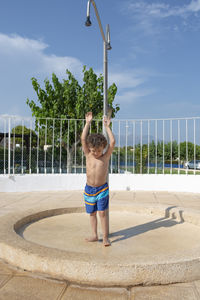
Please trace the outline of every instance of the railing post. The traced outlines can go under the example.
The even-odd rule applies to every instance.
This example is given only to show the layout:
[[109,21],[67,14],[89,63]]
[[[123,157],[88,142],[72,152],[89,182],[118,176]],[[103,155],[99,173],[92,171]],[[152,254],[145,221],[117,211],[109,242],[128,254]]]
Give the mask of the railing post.
[[22,120],[22,148],[21,163],[21,174],[23,174],[24,168],[24,120]]
[[[113,172],[113,152],[111,155],[111,161],[110,165],[111,175]],[[112,132],[114,132],[114,122],[113,120],[111,124],[112,128]],[[98,129],[97,128],[97,130],[98,130]]]
[[[82,174],[83,172],[83,168],[84,156],[82,146],[81,148],[81,156],[82,170]],[[83,119],[82,122],[82,131],[85,125],[85,123]],[[98,126],[96,127],[98,128]],[[98,129],[96,130],[98,131]],[[97,124],[98,124],[98,123],[97,122]]]
[[127,173],[127,144],[128,140],[127,142],[128,136],[128,124],[126,120],[126,130],[125,131],[126,135],[125,140],[126,140],[125,151],[125,170]]
[[193,123],[194,129],[193,127],[194,135],[194,174],[196,174],[196,126],[195,119],[193,119]]
[[178,120],[178,174],[180,174],[180,120]]
[[44,167],[45,175],[47,172],[47,166],[46,162],[47,150],[48,149],[47,144],[47,120],[46,118],[45,129],[45,140],[44,155]]
[[13,176],[15,173],[15,119],[14,122],[14,128],[13,126],[14,130],[13,135],[14,133],[13,142]]
[[37,121],[38,130],[37,145],[37,174],[39,174],[39,140],[40,132],[39,125],[39,121]]
[[155,120],[155,174],[157,174],[157,145],[158,141],[157,132],[157,120]]
[[60,159],[59,163],[60,175],[62,172],[62,118],[60,121],[60,156],[59,161]]
[[74,170],[75,174],[77,171],[77,156],[76,158],[77,152],[76,154],[77,150],[77,144],[76,146],[77,142],[76,139],[77,141],[77,120],[74,120],[75,124],[74,129],[75,127],[75,145],[74,149],[75,153],[74,166]]
[[133,174],[135,174],[135,145],[136,143],[135,138],[136,140],[135,134],[136,136],[135,127],[135,120],[133,123]]
[[32,119],[30,122],[30,136],[29,151],[29,174],[31,174],[31,152],[32,138]]
[[165,143],[164,145],[165,139],[165,134],[164,136],[165,132],[165,120],[163,120],[163,174],[165,174]]
[[118,173],[120,173],[120,133],[121,135],[120,130],[120,119],[118,122]]
[[69,134],[69,130],[70,122],[68,118],[68,133],[67,137],[68,135],[67,142],[67,172],[68,174],[70,170],[69,169],[69,161],[70,157],[69,146],[69,137],[70,139]]
[[[186,161],[188,164],[188,122],[187,121],[189,120],[186,119]],[[188,174],[188,166],[186,169],[186,174]]]
[[147,152],[148,162],[148,168],[147,172],[149,175],[149,165],[150,167],[149,160],[149,154],[150,146],[149,148],[150,140],[150,122],[148,119],[148,130],[147,128],[148,134],[147,132],[148,137],[148,141],[147,144],[148,142],[147,150],[148,154]]
[[11,120],[9,117],[8,122],[8,175],[10,175],[10,167],[11,153],[11,137],[10,133],[11,129]]
[[173,147],[172,149],[173,144],[172,143],[173,143],[172,139],[173,141],[172,128],[172,120],[170,120],[170,139],[171,143],[170,147],[170,174],[174,173],[173,172],[172,167],[172,155]]
[[141,175],[143,171],[142,168],[143,170],[142,165],[143,161],[142,157],[143,145],[143,140],[142,142],[143,136],[143,127],[142,129],[143,125],[142,127],[143,124],[141,119],[140,124],[140,173]]
[[53,135],[52,140],[53,138],[52,143],[52,174],[54,174],[54,135],[55,123],[55,119],[53,119]]

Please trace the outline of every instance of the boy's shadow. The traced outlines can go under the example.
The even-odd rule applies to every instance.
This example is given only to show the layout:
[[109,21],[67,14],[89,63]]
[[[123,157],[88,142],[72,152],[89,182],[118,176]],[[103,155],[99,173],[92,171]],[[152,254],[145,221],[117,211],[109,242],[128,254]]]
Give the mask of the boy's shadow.
[[184,222],[183,215],[183,211],[181,210],[179,211],[179,215],[180,221],[175,221],[176,217],[174,213],[173,212],[170,219],[170,211],[171,209],[177,207],[175,206],[170,206],[172,207],[168,207],[165,211],[165,216],[147,223],[131,227],[111,233],[108,237],[116,237],[121,236],[112,241],[112,243],[118,242],[138,235],[161,227],[171,227]]

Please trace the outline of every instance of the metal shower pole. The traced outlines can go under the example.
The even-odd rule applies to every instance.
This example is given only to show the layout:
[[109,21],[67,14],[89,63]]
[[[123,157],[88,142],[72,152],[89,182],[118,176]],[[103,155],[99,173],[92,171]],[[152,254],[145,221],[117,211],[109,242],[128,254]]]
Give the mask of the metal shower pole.
[[[101,22],[96,5],[94,0],[89,0],[87,4],[87,18],[85,24],[87,26],[91,26],[90,13],[90,4],[92,3],[95,10],[95,12],[99,26],[103,41],[103,66],[104,90],[104,94],[103,111],[103,115],[106,116],[108,115],[108,102],[107,98],[108,78],[108,65],[107,54],[107,50],[111,50],[112,48],[110,44],[110,31],[108,23],[106,26],[106,37],[105,35],[102,26]],[[103,133],[104,133],[106,137],[107,135],[106,131],[103,124]]]
[[[103,80],[104,78],[103,85],[104,96],[103,107],[103,116],[105,116],[109,115],[110,118],[111,116],[111,111],[108,110],[107,87],[108,89],[108,65],[107,54],[107,50],[111,50],[112,48],[110,44],[110,31],[108,23],[106,26],[106,37],[105,35],[102,26],[101,22],[96,5],[94,0],[88,0],[87,7],[87,18],[85,24],[87,26],[91,26],[92,24],[90,18],[90,4],[92,3],[94,8],[97,19],[102,37],[103,41]],[[107,141],[108,139],[107,133],[103,122],[103,133],[106,137]],[[109,232],[109,209],[107,210],[108,226],[108,234]],[[109,177],[107,173],[107,182],[109,181]]]

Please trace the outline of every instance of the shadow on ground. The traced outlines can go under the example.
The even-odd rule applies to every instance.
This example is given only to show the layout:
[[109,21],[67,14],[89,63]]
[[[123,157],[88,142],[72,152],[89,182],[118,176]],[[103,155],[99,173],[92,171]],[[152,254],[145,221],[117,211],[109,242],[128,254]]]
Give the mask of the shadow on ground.
[[153,230],[163,227],[170,227],[175,226],[179,224],[184,223],[183,212],[181,209],[179,212],[179,221],[176,220],[177,218],[175,214],[176,213],[172,213],[170,218],[170,210],[176,207],[177,206],[169,206],[165,211],[165,216],[147,223],[131,227],[111,233],[109,237],[114,237],[121,236],[112,241],[112,243],[115,243],[138,235]]

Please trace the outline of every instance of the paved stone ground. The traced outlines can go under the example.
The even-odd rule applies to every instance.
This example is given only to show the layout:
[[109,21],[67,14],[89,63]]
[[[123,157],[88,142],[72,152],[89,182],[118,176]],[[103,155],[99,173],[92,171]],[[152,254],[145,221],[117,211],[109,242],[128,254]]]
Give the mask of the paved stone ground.
[[[91,300],[108,300],[112,299],[117,300],[194,300],[200,300],[200,280],[192,282],[161,286],[155,286],[143,287],[143,286],[123,288],[116,287],[110,288],[104,288],[84,286],[79,286],[74,283],[60,281],[44,278],[38,274],[34,274],[16,269],[0,260],[0,300],[47,300],[67,300],[65,299],[80,300],[84,299]],[[0,217],[11,212],[27,210],[32,207],[40,205],[41,209],[48,203],[50,208],[55,208],[61,205],[65,207],[83,206],[82,197],[82,192],[76,191],[74,192],[45,192],[23,193],[0,193]],[[156,192],[136,192],[128,191],[126,192],[111,192],[110,203],[121,204],[125,205],[136,202],[140,203],[173,205],[200,210],[200,194],[180,193]]]

